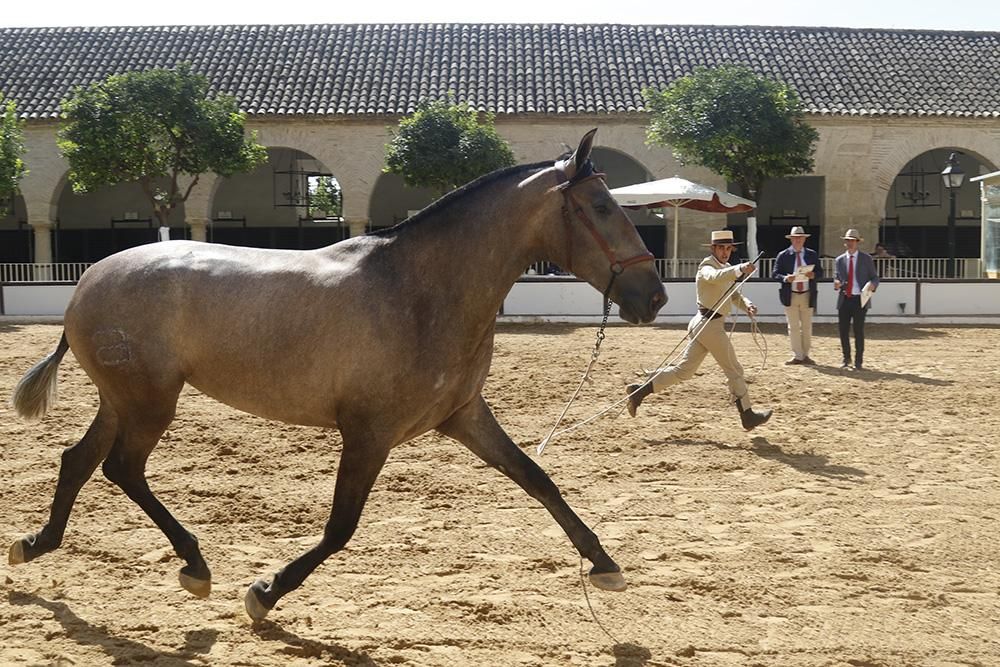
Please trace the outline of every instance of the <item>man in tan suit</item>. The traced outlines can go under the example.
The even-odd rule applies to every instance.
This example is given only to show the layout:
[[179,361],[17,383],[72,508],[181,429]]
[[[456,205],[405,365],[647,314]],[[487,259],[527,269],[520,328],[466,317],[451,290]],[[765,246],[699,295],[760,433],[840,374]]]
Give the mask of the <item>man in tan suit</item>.
[[731,267],[729,259],[735,246],[732,230],[720,230],[711,232],[711,254],[701,262],[696,279],[696,288],[698,311],[689,323],[688,334],[691,339],[679,363],[659,369],[645,383],[628,385],[628,412],[634,417],[637,409],[646,396],[693,377],[706,355],[711,353],[726,376],[731,397],[737,406],[743,427],[748,431],[767,422],[773,412],[769,410],[759,411],[752,408],[743,371],[725,329],[725,320],[734,305],[754,316],[758,308],[737,290],[732,291],[731,295],[723,299],[738,278],[753,273],[755,266],[748,262]]
[[[779,292],[779,299],[785,310],[791,347],[793,355],[785,364],[790,365],[801,364],[812,365],[816,363],[809,355],[811,346],[812,320],[818,297],[817,279],[824,277],[817,252],[810,248],[805,247],[805,241],[809,236],[801,226],[795,226],[787,236],[791,246],[777,255],[771,277],[782,283]],[[811,265],[813,270],[802,274],[802,269]]]

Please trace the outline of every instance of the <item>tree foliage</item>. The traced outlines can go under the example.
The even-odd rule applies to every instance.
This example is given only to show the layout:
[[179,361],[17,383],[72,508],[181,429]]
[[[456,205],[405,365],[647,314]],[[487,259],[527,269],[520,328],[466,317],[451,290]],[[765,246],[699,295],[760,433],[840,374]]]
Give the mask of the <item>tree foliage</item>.
[[7,215],[12,211],[13,198],[17,194],[19,181],[27,171],[22,157],[25,152],[23,141],[23,123],[17,118],[16,105],[12,100],[5,101],[4,96],[0,92],[0,217]]
[[333,176],[318,176],[310,178],[308,186],[310,191],[309,202],[310,215],[319,212],[325,213],[326,217],[341,218],[343,205],[342,196],[342,189],[338,181]]
[[782,83],[756,74],[744,66],[724,65],[717,68],[698,68],[690,75],[679,79],[664,90],[647,89],[643,92],[653,117],[647,133],[648,143],[670,146],[680,163],[704,166],[738,185],[743,197],[759,197],[765,180],[810,172],[813,168],[813,149],[819,133],[805,122],[801,101],[795,90]]
[[[119,183],[139,182],[161,224],[165,225],[171,211],[187,199],[200,174],[211,171],[223,176],[250,171],[267,159],[266,149],[258,144],[254,134],[246,135],[244,127],[245,117],[238,109],[234,99],[225,95],[210,96],[207,79],[183,64],[173,70],[159,69],[113,75],[103,81],[76,89],[70,98],[62,103],[64,124],[58,133],[58,145],[70,165],[69,178],[75,193],[84,193]],[[182,192],[179,180],[180,175],[193,176],[192,180]]]
[[428,187],[443,193],[491,171],[514,164],[513,154],[507,142],[498,135],[495,129],[493,113],[480,115],[465,103],[428,102],[424,100],[412,115],[402,119],[390,143],[386,144],[386,165],[383,172],[401,175],[409,187]]

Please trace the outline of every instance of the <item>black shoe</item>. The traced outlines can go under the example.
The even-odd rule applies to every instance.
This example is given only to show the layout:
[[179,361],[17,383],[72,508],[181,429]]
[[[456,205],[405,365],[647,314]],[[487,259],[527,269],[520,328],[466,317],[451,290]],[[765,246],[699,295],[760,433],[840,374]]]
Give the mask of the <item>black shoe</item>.
[[816,365],[816,362],[808,356],[807,356],[799,362],[805,365]]
[[841,366],[840,368],[843,370],[850,370],[851,366],[850,361],[844,361]]
[[746,431],[750,431],[759,426],[767,422],[773,414],[773,410],[769,409],[761,411],[750,408],[744,410],[740,409],[740,415],[742,426]]
[[641,405],[644,398],[652,392],[652,385],[648,382],[644,384],[631,384],[626,386],[626,393],[628,394],[627,405],[627,409],[631,417],[636,417],[637,408]]

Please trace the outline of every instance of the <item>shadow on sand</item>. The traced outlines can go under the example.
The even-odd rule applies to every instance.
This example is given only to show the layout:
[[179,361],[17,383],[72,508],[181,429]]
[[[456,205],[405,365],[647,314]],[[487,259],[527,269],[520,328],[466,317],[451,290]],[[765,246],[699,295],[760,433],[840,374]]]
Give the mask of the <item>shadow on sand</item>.
[[318,659],[324,664],[337,664],[342,663],[360,667],[378,667],[378,663],[365,652],[358,652],[336,644],[320,642],[315,640],[303,638],[283,628],[272,621],[265,620],[253,624],[252,632],[262,640],[280,642],[286,645],[278,651],[288,656],[290,661],[295,658]]
[[7,594],[9,605],[26,606],[30,605],[39,606],[50,611],[63,628],[67,637],[82,645],[100,647],[109,657],[114,664],[153,663],[170,667],[193,666],[204,665],[204,657],[192,662],[196,656],[207,656],[217,639],[217,631],[209,629],[188,632],[185,637],[185,645],[177,651],[164,652],[135,641],[111,635],[104,627],[95,626],[75,615],[66,603],[47,600],[36,595],[20,592],[12,591]]
[[[938,338],[948,336],[948,330],[962,325],[954,325],[950,324],[941,326],[923,325],[876,323],[867,322],[865,326],[865,340],[908,340]],[[813,337],[818,337],[830,338],[839,344],[839,329],[837,324],[832,323],[814,324]],[[787,335],[787,327],[783,324],[777,326],[775,333],[781,335]]]
[[854,467],[831,464],[827,456],[813,452],[785,453],[779,445],[773,444],[764,437],[759,436],[752,439],[752,449],[712,440],[684,438],[677,439],[645,440],[649,445],[714,447],[719,450],[737,452],[748,451],[762,458],[781,463],[801,472],[837,480],[858,482],[868,474],[864,471]]
[[826,375],[849,378],[867,382],[874,382],[888,380],[898,380],[918,384],[937,386],[949,386],[955,383],[951,380],[943,380],[907,373],[900,373],[863,368],[862,370],[855,370],[843,369],[838,366],[815,365],[806,367]]
[[782,463],[798,471],[828,478],[851,481],[858,481],[867,475],[864,471],[854,467],[831,464],[827,456],[809,451],[801,453],[785,453],[780,446],[770,443],[767,438],[759,436],[752,439],[753,447],[750,451],[762,458]]
[[[615,658],[614,667],[644,667],[649,664],[652,657],[651,652],[645,647],[629,642],[615,644],[612,648],[612,652]],[[653,662],[652,664],[662,664]]]

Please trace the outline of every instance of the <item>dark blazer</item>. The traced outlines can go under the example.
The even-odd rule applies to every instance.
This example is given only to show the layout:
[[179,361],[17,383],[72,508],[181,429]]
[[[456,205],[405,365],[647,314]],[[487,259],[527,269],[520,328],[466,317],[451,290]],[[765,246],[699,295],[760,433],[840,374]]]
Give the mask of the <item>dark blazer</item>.
[[[863,288],[866,283],[871,281],[875,287],[878,287],[880,280],[872,256],[858,250],[854,278],[858,285]],[[837,306],[838,310],[842,307],[845,298],[846,284],[849,270],[848,261],[848,253],[846,252],[836,258],[835,269],[835,278],[841,280],[841,289],[839,290]],[[870,300],[864,309],[870,308],[871,302]]]
[[[772,274],[772,278],[782,282],[778,295],[783,306],[791,305],[792,284],[786,281],[787,276],[795,272],[796,254],[791,246],[777,255],[776,260]],[[803,264],[814,264],[814,278],[808,281],[809,306],[815,310],[817,302],[817,279],[824,277],[819,261],[818,252],[803,246]]]

